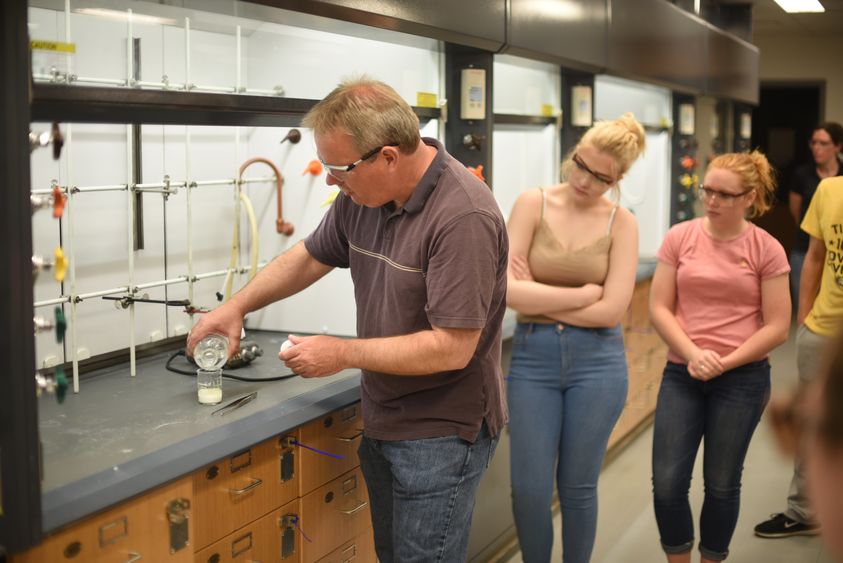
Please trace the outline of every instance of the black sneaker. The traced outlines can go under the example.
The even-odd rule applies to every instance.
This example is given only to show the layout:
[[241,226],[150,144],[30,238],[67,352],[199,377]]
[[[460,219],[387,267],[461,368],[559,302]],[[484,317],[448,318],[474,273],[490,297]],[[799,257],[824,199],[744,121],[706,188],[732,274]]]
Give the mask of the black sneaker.
[[758,524],[754,529],[755,535],[764,538],[780,538],[800,535],[807,536],[819,535],[820,531],[820,527],[816,524],[803,524],[788,517],[783,513],[772,514],[770,519]]

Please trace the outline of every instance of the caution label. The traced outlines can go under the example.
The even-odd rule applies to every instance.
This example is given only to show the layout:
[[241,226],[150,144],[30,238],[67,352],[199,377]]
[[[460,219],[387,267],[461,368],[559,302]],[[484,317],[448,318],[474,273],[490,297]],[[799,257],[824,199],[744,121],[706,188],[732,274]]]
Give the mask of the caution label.
[[417,92],[417,106],[420,107],[437,108],[437,96],[435,93],[421,92]]
[[30,45],[32,50],[37,50],[58,52],[65,53],[75,53],[76,49],[76,45],[73,43],[67,43],[42,40],[31,40]]

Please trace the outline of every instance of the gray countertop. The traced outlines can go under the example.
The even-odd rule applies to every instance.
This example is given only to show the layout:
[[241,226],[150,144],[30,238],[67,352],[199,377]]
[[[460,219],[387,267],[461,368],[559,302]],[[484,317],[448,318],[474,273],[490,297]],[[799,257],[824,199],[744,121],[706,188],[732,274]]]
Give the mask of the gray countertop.
[[[50,531],[191,472],[207,464],[303,424],[324,414],[359,400],[359,370],[347,370],[328,378],[306,379],[298,377],[276,382],[241,382],[224,378],[222,403],[213,407],[197,403],[196,378],[166,371],[165,363],[171,351],[138,360],[136,377],[129,377],[127,364],[100,370],[81,381],[79,394],[70,393],[63,404],[57,404],[52,395],[43,395],[39,401],[39,424],[43,453],[42,509],[44,531]],[[277,358],[277,352],[287,333],[252,331],[247,337],[263,347],[264,355],[247,367],[230,371],[236,375],[251,378],[266,378],[290,373]],[[253,391],[259,391],[255,400],[223,417],[210,414],[221,406]],[[172,362],[176,368],[191,370],[192,366],[182,356]]]

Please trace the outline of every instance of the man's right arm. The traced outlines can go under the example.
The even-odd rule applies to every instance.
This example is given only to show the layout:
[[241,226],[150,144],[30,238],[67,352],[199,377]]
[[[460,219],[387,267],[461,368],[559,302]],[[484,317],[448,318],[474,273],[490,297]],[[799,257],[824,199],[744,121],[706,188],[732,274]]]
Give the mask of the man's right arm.
[[228,336],[230,354],[238,349],[243,318],[248,313],[295,294],[311,285],[332,270],[332,267],[317,261],[307,250],[303,242],[301,241],[277,257],[265,267],[242,289],[227,302],[201,318],[191,331],[186,345],[189,355],[200,339],[211,333],[218,333]]
[[803,264],[799,286],[799,301],[796,320],[799,327],[802,324],[813,306],[820,287],[826,252],[824,240],[811,236],[808,249]]

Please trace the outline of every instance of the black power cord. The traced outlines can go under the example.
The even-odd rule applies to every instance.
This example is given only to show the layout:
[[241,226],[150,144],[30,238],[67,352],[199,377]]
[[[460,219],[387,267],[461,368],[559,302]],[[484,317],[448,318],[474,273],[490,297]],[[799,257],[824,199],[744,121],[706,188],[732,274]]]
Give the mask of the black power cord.
[[[222,377],[239,381],[248,382],[271,382],[289,379],[298,376],[298,374],[293,373],[281,376],[266,378],[250,378],[234,375],[229,373],[223,372]],[[165,365],[167,370],[176,373],[195,377],[195,370],[189,371],[173,367],[171,364],[178,356],[187,357],[184,349],[175,352],[169,357]]]

